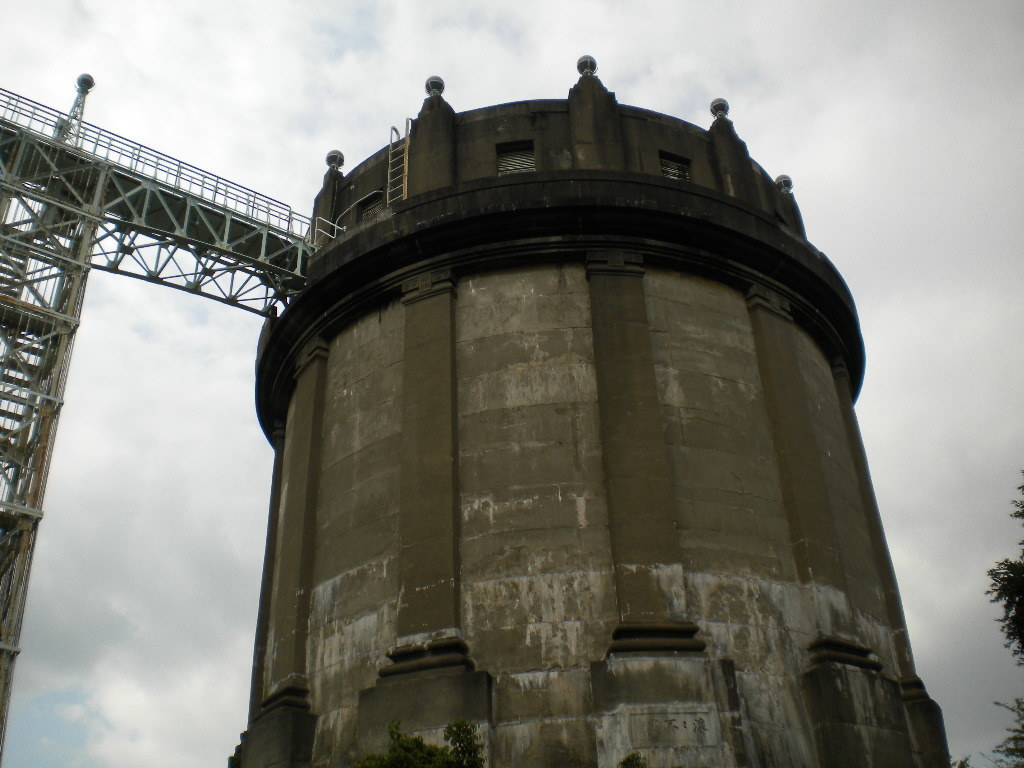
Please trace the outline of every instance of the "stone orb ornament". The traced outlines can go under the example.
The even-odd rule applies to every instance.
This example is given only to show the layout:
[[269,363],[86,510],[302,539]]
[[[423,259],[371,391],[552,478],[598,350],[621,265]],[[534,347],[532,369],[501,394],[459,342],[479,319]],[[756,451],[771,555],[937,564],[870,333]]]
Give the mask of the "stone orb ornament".
[[334,149],[327,153],[326,158],[326,164],[332,168],[338,169],[344,165],[344,155],[340,150]]
[[578,72],[582,75],[592,75],[596,73],[597,69],[597,63],[595,58],[589,55],[584,55],[579,58],[576,65]]
[[428,96],[441,95],[445,89],[445,84],[443,79],[439,76],[434,75],[427,78],[425,85],[425,89]]
[[774,181],[778,189],[784,193],[790,194],[792,192],[794,184],[792,178],[785,174],[783,174],[776,177]]

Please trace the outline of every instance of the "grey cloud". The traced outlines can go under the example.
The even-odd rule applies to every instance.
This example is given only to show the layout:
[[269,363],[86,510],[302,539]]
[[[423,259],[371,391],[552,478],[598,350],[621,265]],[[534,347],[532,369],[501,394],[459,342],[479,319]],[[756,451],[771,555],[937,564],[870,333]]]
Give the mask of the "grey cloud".
[[[86,118],[308,210],[328,148],[343,149],[350,168],[387,142],[388,130],[419,110],[424,77],[437,72],[450,84],[446,96],[457,110],[524,98],[562,98],[575,81],[575,58],[595,54],[603,80],[621,101],[707,125],[709,98],[721,95],[732,101],[737,129],[768,172],[792,175],[811,238],[843,272],[860,307],[869,363],[859,412],[877,491],[904,596],[921,675],[945,711],[952,747],[958,755],[992,746],[1006,722],[990,701],[1019,695],[1024,676],[1003,646],[985,596],[985,569],[1021,536],[1006,516],[1024,458],[1021,376],[1024,371],[1024,277],[1019,254],[1024,225],[1018,55],[1024,47],[1024,19],[1016,2],[900,3],[495,2],[467,15],[464,3],[357,3],[247,4],[247,11],[194,1],[149,3],[141,14],[121,2],[19,6],[14,19],[22,29],[48,28],[47,41],[28,34],[9,37],[3,86],[58,107],[68,106],[76,74],[90,68],[98,81]],[[142,764],[166,753],[181,767],[223,761],[243,725],[271,457],[252,415],[252,357],[260,323],[250,317],[131,281],[98,276],[91,285],[70,382],[30,597],[16,692],[20,700],[62,685],[81,684],[89,691],[90,753],[102,767]],[[193,702],[210,696],[210,716],[196,723]],[[75,6],[87,12],[85,27],[72,22]],[[210,685],[220,675],[229,691]]]

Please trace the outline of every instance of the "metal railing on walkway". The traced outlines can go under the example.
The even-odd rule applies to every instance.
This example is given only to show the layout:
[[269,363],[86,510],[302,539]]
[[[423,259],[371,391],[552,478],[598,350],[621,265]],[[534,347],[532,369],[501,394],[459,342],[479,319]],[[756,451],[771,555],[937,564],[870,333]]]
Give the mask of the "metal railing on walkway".
[[[310,219],[295,212],[287,204],[235,183],[86,122],[82,122],[76,133],[66,143],[102,160],[196,197],[214,205],[262,222],[294,236],[305,237],[309,229]],[[63,113],[0,87],[0,119],[47,137],[55,136],[64,128],[66,119]]]

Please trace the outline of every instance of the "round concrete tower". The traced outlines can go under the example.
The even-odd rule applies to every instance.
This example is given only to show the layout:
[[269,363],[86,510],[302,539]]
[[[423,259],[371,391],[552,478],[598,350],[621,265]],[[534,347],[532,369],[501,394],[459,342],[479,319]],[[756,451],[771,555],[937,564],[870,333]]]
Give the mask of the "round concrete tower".
[[277,456],[248,728],[234,760],[243,768],[348,766],[357,755],[384,749],[389,720],[435,741],[446,723],[461,717],[475,722],[494,768],[612,767],[636,751],[654,768],[675,766],[787,768],[949,766],[940,712],[915,674],[899,598],[852,407],[863,375],[864,355],[853,300],[835,267],[806,240],[788,176],[773,181],[750,157],[719,99],[710,129],[616,102],[585,58],[567,99],[513,103],[455,114],[435,77],[410,132],[345,174],[335,151],[316,205],[320,238],[305,291],[263,333],[257,369],[257,409]]

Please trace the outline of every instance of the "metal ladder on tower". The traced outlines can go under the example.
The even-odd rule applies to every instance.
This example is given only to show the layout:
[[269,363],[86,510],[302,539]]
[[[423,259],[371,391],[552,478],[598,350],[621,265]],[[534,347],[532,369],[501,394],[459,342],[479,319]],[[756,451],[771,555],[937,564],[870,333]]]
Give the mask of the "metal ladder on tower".
[[405,122],[405,135],[403,136],[396,127],[391,126],[388,154],[388,165],[387,182],[385,192],[385,204],[388,208],[395,202],[403,200],[407,195],[408,165],[409,138],[411,119],[407,118]]

